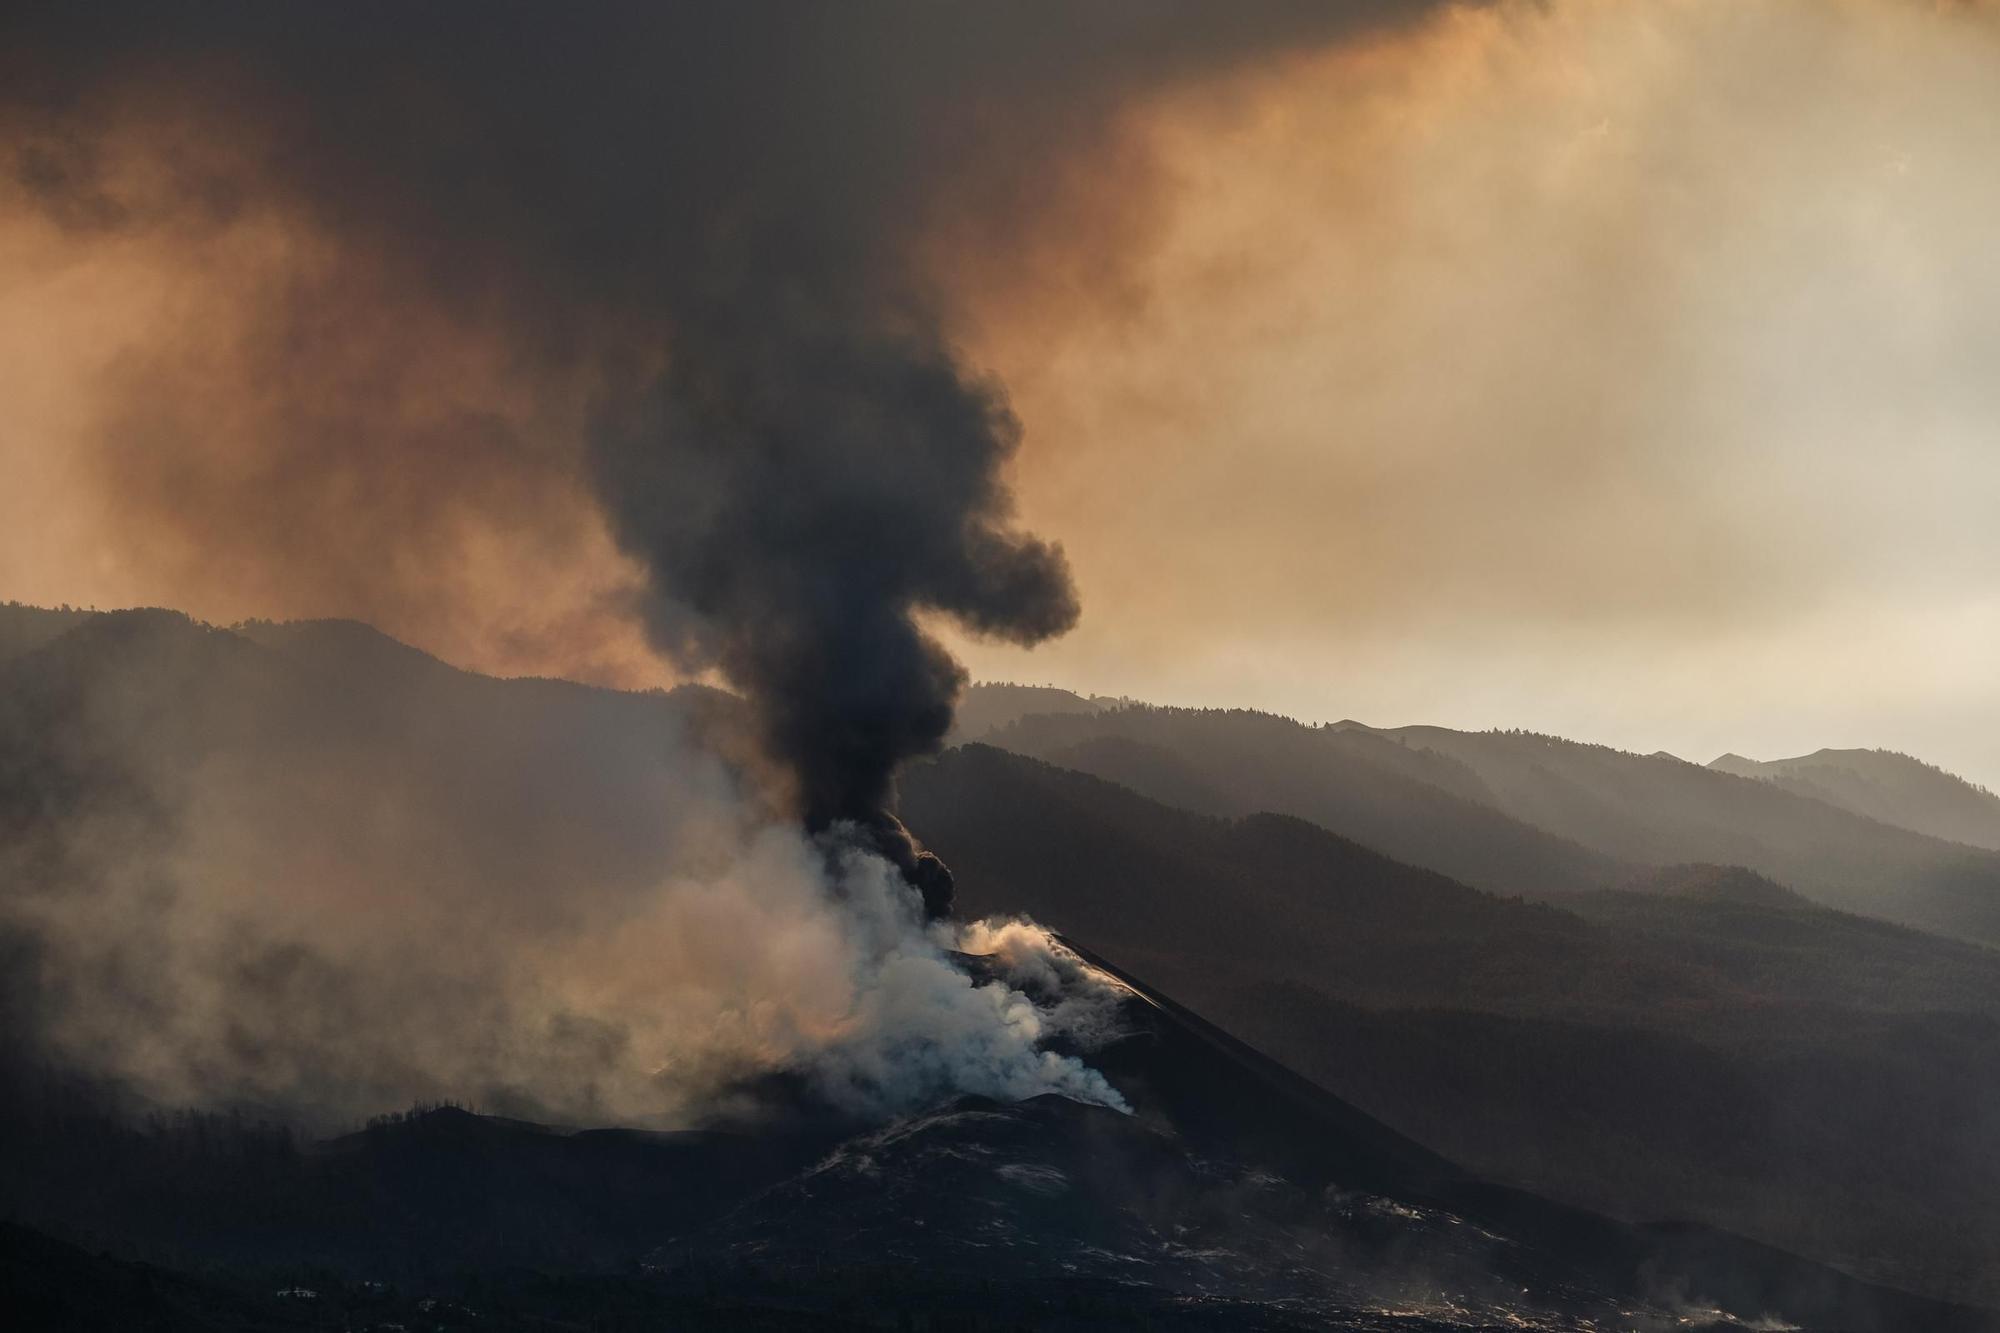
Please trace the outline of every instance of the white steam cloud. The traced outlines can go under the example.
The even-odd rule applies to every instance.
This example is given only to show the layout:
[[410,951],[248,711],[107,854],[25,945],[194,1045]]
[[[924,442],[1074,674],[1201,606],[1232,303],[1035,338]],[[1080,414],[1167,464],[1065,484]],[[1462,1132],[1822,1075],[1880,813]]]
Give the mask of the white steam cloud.
[[[793,1094],[859,1117],[888,1116],[968,1092],[1009,1100],[1049,1093],[1120,1107],[1120,1095],[1077,1056],[1111,1033],[1117,991],[1037,928],[1024,923],[926,924],[918,894],[841,824],[813,838],[771,810],[738,770],[695,740],[681,701],[538,682],[495,682],[424,663],[414,685],[391,673],[266,648],[182,622],[160,638],[119,645],[117,670],[97,670],[104,648],[7,666],[42,737],[11,736],[12,753],[59,755],[82,797],[0,852],[0,943],[19,962],[11,1025],[49,1065],[105,1076],[155,1105],[256,1106],[336,1124],[424,1099],[454,1098],[488,1111],[572,1123],[683,1125],[755,1108],[756,1091],[780,1074]],[[34,692],[82,676],[82,709],[57,709]],[[956,951],[996,955],[969,970]]]

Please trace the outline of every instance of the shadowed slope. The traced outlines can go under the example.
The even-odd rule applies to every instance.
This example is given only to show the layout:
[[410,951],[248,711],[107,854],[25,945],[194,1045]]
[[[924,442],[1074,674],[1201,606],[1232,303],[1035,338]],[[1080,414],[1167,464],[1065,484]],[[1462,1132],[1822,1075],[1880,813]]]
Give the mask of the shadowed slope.
[[927,836],[962,868],[972,911],[1024,910],[1167,988],[1203,1014],[1392,1125],[1479,1171],[1595,1208],[1635,1216],[1693,1216],[1927,1291],[2000,1294],[2000,1155],[1985,1106],[2000,1095],[2000,956],[1989,949],[1815,906],[1745,871],[1703,866],[1654,874],[1649,892],[1603,891],[1561,899],[1564,909],[1492,898],[1379,856],[1302,822],[1267,816],[1225,822],[1174,811],[1104,782],[983,747],[965,747],[907,775],[904,802]]
[[1876,820],[1948,840],[2000,851],[2000,796],[1912,756],[1882,749],[1824,749],[1796,758],[1759,762],[1728,753],[1710,762],[1710,769],[1763,780],[1798,794],[1821,800]]
[[1524,732],[1461,732],[1435,727],[1403,727],[1377,733],[1451,757],[1476,771],[1507,813],[1626,861],[1657,864],[1696,861],[1746,865],[1828,905],[1993,943],[2000,942],[2000,854],[1928,837],[1774,785],[1695,765],[1664,754],[1645,756]]
[[1374,736],[1302,726],[1285,718],[1237,710],[1166,709],[1137,705],[1103,711],[1030,714],[988,734],[990,744],[1119,782],[1155,799],[1218,815],[1276,812],[1304,818],[1392,857],[1498,892],[1539,894],[1597,887],[1626,873],[1621,862],[1523,823],[1496,808],[1479,777],[1463,765]]

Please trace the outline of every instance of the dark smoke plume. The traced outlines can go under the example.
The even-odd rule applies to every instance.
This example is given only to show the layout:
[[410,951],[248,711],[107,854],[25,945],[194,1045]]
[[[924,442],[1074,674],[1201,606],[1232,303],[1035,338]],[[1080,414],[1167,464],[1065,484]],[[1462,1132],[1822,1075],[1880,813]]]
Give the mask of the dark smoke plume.
[[651,632],[677,660],[715,663],[762,706],[768,744],[796,775],[807,826],[871,818],[888,803],[890,779],[899,760],[934,749],[948,728],[963,672],[911,618],[918,607],[949,613],[974,629],[1028,644],[1067,629],[1078,612],[1059,550],[1007,530],[999,472],[1018,432],[996,392],[964,378],[935,344],[871,336],[796,340],[769,325],[679,351],[641,410],[622,412],[604,422],[591,440],[600,493],[621,541],[645,560],[658,595],[647,607]]
[[[1002,474],[1019,432],[1000,391],[958,362],[917,256],[942,223],[1002,248],[1034,219],[1068,163],[1113,148],[1118,111],[1161,84],[1413,15],[1424,7],[1390,2],[792,4],[258,3],[13,5],[0,25],[0,115],[12,193],[79,235],[166,228],[198,234],[265,207],[331,243],[352,271],[505,346],[526,385],[588,386],[588,425],[568,464],[649,580],[639,611],[655,643],[685,668],[718,670],[756,703],[767,748],[795,780],[798,811],[811,828],[855,819],[939,907],[950,886],[886,812],[897,763],[938,746],[963,674],[917,618],[939,613],[978,633],[1028,645],[1069,628],[1078,606],[1060,549],[1014,529]],[[340,416],[380,435],[366,456],[393,459],[397,477],[366,482],[399,498],[496,493],[524,507],[563,474],[544,460],[526,488],[473,483],[511,456],[400,440],[394,411]],[[356,493],[334,443],[269,456],[273,495]],[[310,340],[272,338],[254,348],[253,371],[266,394],[313,383]],[[229,523],[183,493],[172,515],[197,532]],[[112,475],[113,508],[146,508]],[[146,170],[117,170],[134,135]],[[392,571],[420,564],[372,550],[369,559]],[[251,294],[278,308],[297,290]],[[1116,237],[1088,238],[1115,262]],[[142,401],[125,419],[159,417]]]

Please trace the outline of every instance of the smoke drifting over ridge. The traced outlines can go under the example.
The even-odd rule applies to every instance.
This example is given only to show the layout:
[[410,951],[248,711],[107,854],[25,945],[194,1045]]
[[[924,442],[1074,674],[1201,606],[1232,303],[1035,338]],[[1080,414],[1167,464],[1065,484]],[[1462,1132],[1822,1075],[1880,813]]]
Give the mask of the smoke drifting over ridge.
[[[424,1099],[461,1098],[493,1112],[574,1123],[681,1125],[758,1112],[773,1073],[789,1095],[836,1114],[874,1119],[965,1091],[1012,1099],[1048,1092],[1118,1106],[1120,1096],[1082,1062],[1112,997],[1035,927],[925,923],[910,888],[883,858],[780,817],[704,739],[714,696],[611,693],[555,682],[501,682],[456,672],[351,623],[211,629],[164,611],[71,617],[49,642],[0,661],[0,1100],[25,1106],[48,1081],[41,1069],[84,1074],[138,1105],[251,1106],[324,1126]],[[13,641],[55,615],[0,607],[0,644]],[[952,949],[998,955],[981,981],[966,975]]]
[[[236,290],[197,294],[194,312],[251,310],[231,356],[252,405],[190,420],[178,400],[188,365],[170,358],[125,387],[117,447],[97,477],[106,508],[214,551],[249,529],[240,557],[343,582],[338,612],[371,618],[373,596],[396,606],[465,549],[524,526],[540,549],[567,553],[591,544],[590,508],[638,571],[597,581],[587,595],[636,618],[683,671],[718,670],[753,697],[810,824],[874,814],[899,760],[937,745],[963,674],[913,617],[938,612],[978,635],[1030,645],[1073,624],[1077,605],[1059,549],[1014,529],[1001,475],[1019,435],[1001,392],[957,362],[917,257],[947,216],[989,242],[1029,226],[1065,162],[1104,149],[1120,108],[1156,85],[1410,13],[1404,5],[949,6],[875,3],[816,7],[603,5],[562,14],[534,5],[31,7],[9,17],[0,72],[15,194],[87,253],[136,234],[166,234],[180,252],[257,227],[282,254]],[[410,365],[467,388],[445,413],[413,411]],[[318,512],[395,512],[354,550]],[[393,348],[373,378],[338,374],[356,342]],[[357,289],[381,298],[360,311],[332,299]]]
[[[426,1079],[503,1089],[521,1105],[581,1116],[674,1114],[720,1081],[703,1069],[806,1068],[833,1102],[874,1115],[953,1090],[1118,1098],[1092,1071],[1040,1048],[1075,996],[969,979],[948,956],[958,937],[919,918],[907,880],[935,914],[950,889],[886,810],[896,764],[939,743],[964,674],[919,619],[937,614],[978,636],[1029,645],[1069,628],[1078,606],[1060,550],[1016,528],[1003,474],[1021,433],[1001,391],[958,360],[929,278],[971,236],[1005,257],[1076,164],[1113,152],[1120,109],[1159,85],[1413,13],[1409,5],[594,6],[580,15],[532,5],[12,7],[0,27],[0,133],[9,152],[0,242],[23,270],[47,259],[106,304],[112,353],[69,329],[95,360],[87,406],[47,409],[85,448],[53,462],[20,438],[5,446],[91,503],[54,505],[97,561],[167,569],[148,595],[215,617],[335,613],[376,620],[418,641],[437,622],[509,661],[630,651],[602,622],[634,622],[685,673],[719,673],[748,696],[801,830],[734,792],[682,820],[652,872],[594,886],[596,853],[517,882],[481,853],[451,879],[428,872],[482,841],[483,809],[424,819],[432,791],[409,791],[390,836],[345,839],[307,876],[291,864],[297,845],[245,811],[268,780],[191,784],[137,738],[105,747],[165,823],[150,852],[57,830],[58,846],[85,853],[76,881],[40,880],[7,908],[54,978],[45,1033],[57,1048],[165,1098],[209,1088],[288,1103],[392,1093]],[[375,783],[324,775],[362,829],[384,816]],[[423,1033],[385,1023],[423,996],[439,1015]],[[1122,213],[1089,243],[1115,257]],[[464,957],[427,957],[424,941],[449,935]],[[103,996],[138,996],[140,1022]]]

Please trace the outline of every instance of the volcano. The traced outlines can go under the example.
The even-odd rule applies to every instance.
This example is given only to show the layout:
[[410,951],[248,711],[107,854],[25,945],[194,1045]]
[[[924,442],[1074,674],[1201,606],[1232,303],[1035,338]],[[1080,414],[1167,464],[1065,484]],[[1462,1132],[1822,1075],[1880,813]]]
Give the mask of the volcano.
[[[795,1065],[767,1063],[695,1129],[658,1133],[609,1115],[431,1105],[355,1128],[342,1110],[369,1090],[323,1074],[307,1107],[347,1129],[304,1139],[282,1103],[260,1111],[246,1081],[204,1099],[227,1114],[177,1112],[35,1043],[64,991],[43,937],[17,922],[0,975],[0,1305],[20,1328],[552,1327],[1429,1329],[1433,1328],[1963,1330],[1997,1327],[1991,1312],[1925,1300],[1709,1226],[1609,1218],[1482,1175],[1327,1091],[1334,1072],[1244,1044],[1174,997],[1203,995],[1204,970],[1312,963],[1349,972],[1494,957],[1565,959],[1522,944],[1577,939],[1586,922],[1508,905],[1275,818],[1197,828],[1217,845],[1159,838],[1160,822],[1102,815],[1134,838],[1031,874],[993,854],[1036,838],[1063,855],[1082,847],[1059,806],[1018,787],[986,786],[1018,818],[972,839],[940,798],[946,763],[911,790],[912,824],[949,852],[974,908],[1006,882],[1075,889],[1069,911],[1015,899],[1086,934],[1102,957],[1071,940],[1061,977],[1094,969],[1092,1023],[1044,1033],[1043,1054],[1104,1080],[1103,1097],[966,1095],[961,1083],[884,1112],[828,1103]],[[467,676],[357,626],[255,627],[248,638],[161,613],[55,620],[4,669],[9,768],[0,790],[22,873],[50,868],[44,906],[118,889],[102,863],[102,830],[122,830],[140,851],[177,845],[169,797],[190,773],[221,774],[233,830],[274,819],[269,870],[285,886],[320,858],[359,858],[341,886],[420,885],[397,867],[423,852],[426,882],[457,873],[479,889],[467,901],[524,910],[578,858],[640,900],[672,850],[660,819],[682,734],[725,704],[704,694],[655,696]],[[369,989],[400,984],[392,970],[334,970],[306,942],[231,959],[228,1046],[251,1072],[378,1047],[378,1031],[404,1021],[436,1059],[489,1028],[438,1002],[412,1012]],[[914,992],[925,1003],[1028,975],[999,941],[993,954],[929,958],[955,989]],[[1275,910],[1308,879],[1352,887],[1325,925]],[[396,843],[367,818],[381,790],[408,791],[415,839]],[[951,1033],[916,1023],[891,1030],[884,1047],[939,1044]],[[1405,935],[1382,926],[1390,904],[1433,925]],[[1262,1042],[1242,1000],[1214,1016]],[[1926,945],[1911,969],[1972,965]],[[375,940],[390,924],[370,914],[348,928]],[[482,921],[463,913],[451,920],[463,946]],[[159,961],[154,938],[133,936],[133,955]],[[306,785],[300,774],[341,774],[347,786]],[[1265,934],[1228,932],[1262,911]],[[140,748],[153,767],[118,766]]]
[[191,1170],[188,1144],[128,1137],[80,1173],[70,1152],[63,1177],[20,1192],[53,1230],[89,1230],[121,1252],[157,1257],[159,1268],[92,1255],[18,1226],[5,1231],[5,1301],[39,1328],[97,1328],[108,1318],[160,1327],[394,1326],[420,1314],[428,1327],[656,1326],[803,1328],[1160,1326],[1219,1329],[1646,1329],[1975,1330],[2000,1328],[1991,1313],[1914,1298],[1725,1233],[1691,1225],[1629,1225],[1483,1181],[1252,1050],[1100,957],[1087,959],[1124,989],[1118,1036],[1090,1056],[1130,1103],[1130,1113],[1047,1095],[1010,1104],[968,1096],[880,1126],[842,1128],[798,1118],[754,1131],[667,1133],[556,1128],[439,1106],[302,1148],[252,1152],[210,1127],[206,1166]]
[[971,1097],[845,1141],[819,1162],[648,1257],[656,1272],[757,1272],[770,1284],[809,1287],[830,1272],[895,1288],[911,1280],[938,1299],[972,1289],[1026,1323],[1061,1311],[1114,1309],[1223,1327],[1443,1328],[1982,1329],[2000,1327],[1987,1312],[1912,1298],[1723,1232],[1684,1224],[1629,1225],[1483,1181],[1271,1061],[1099,957],[1084,956],[1127,988],[1124,1035],[1092,1058],[1134,1106],[1130,1115],[1049,1095],[1007,1106]]

